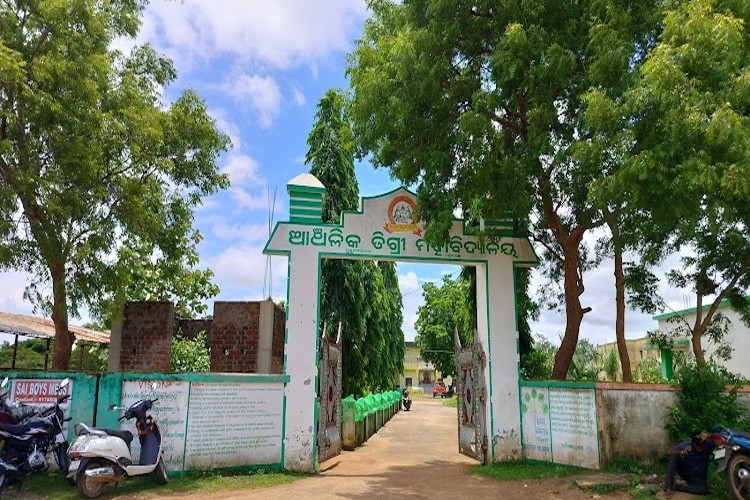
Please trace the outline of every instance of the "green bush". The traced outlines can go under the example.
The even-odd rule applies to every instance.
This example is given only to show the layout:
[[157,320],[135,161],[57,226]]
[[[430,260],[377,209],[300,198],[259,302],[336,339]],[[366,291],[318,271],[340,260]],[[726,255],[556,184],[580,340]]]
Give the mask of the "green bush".
[[667,428],[671,438],[675,441],[685,439],[698,430],[708,431],[718,425],[741,428],[747,428],[750,423],[747,407],[740,398],[737,384],[729,391],[726,386],[737,383],[737,378],[730,374],[724,369],[711,362],[702,367],[695,365],[687,366],[681,369],[676,380],[679,390],[678,394],[679,402],[677,406],[670,407]]
[[210,348],[206,348],[206,336],[205,332],[201,332],[193,339],[186,338],[178,334],[172,340],[170,360],[171,370],[174,372],[206,372],[210,371]]

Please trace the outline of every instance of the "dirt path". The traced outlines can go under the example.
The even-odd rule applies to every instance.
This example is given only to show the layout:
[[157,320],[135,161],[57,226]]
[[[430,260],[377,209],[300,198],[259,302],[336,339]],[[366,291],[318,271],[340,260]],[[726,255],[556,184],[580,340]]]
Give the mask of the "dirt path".
[[[267,500],[316,499],[455,498],[556,499],[583,499],[600,497],[571,486],[570,479],[560,479],[525,481],[498,481],[470,474],[468,469],[477,462],[457,453],[456,409],[443,407],[441,400],[416,399],[410,412],[400,412],[364,445],[353,452],[347,452],[322,464],[321,474],[285,485],[253,490],[244,490],[186,497],[195,500],[263,499]],[[631,498],[627,493],[617,493],[606,498]]]

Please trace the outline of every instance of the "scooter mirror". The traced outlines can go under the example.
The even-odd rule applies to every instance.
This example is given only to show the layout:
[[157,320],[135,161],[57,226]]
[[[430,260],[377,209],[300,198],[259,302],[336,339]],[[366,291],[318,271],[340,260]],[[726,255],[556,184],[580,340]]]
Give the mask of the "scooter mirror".
[[109,410],[112,411],[114,411],[118,409],[117,405],[113,404],[109,406]]
[[70,381],[70,379],[66,377],[67,378],[63,379],[59,385],[59,389],[63,389],[69,385]]
[[156,390],[157,386],[157,383],[156,382],[152,382],[151,387],[152,392]]
[[0,384],[0,388],[6,388],[8,385],[9,381],[8,377],[5,377]]

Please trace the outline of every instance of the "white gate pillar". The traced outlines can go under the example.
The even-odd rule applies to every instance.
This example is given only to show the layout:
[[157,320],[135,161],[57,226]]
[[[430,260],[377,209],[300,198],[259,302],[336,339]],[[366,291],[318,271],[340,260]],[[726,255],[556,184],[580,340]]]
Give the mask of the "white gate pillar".
[[290,378],[285,389],[284,454],[284,468],[288,470],[312,472],[315,468],[316,462],[314,455],[317,415],[316,416],[318,372],[318,345],[317,341],[318,323],[318,279],[320,262],[317,253],[307,252],[295,252],[289,263],[289,280],[296,284],[288,292],[288,317],[286,325],[285,360],[285,372]]
[[519,393],[518,379],[519,371],[518,335],[516,321],[514,275],[513,266],[488,263],[486,275],[477,271],[478,325],[482,326],[483,320],[479,312],[487,310],[485,324],[489,324],[489,344],[485,348],[489,354],[487,376],[489,378],[490,402],[488,409],[489,446],[493,461],[521,460],[521,447]]

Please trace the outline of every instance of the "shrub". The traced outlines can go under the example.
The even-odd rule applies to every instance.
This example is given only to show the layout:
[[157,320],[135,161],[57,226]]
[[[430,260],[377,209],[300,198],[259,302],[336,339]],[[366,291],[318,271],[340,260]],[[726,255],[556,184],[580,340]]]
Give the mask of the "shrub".
[[740,398],[737,384],[729,391],[726,386],[737,383],[737,378],[710,361],[705,366],[689,365],[679,371],[676,381],[679,388],[678,396],[679,400],[678,405],[670,408],[667,428],[671,438],[676,441],[689,437],[696,430],[708,431],[719,425],[730,427],[746,428],[750,423],[747,413],[747,407]]
[[201,332],[193,339],[186,338],[178,334],[172,340],[170,360],[171,370],[175,372],[206,372],[210,371],[210,348],[206,348],[206,336],[205,332]]

